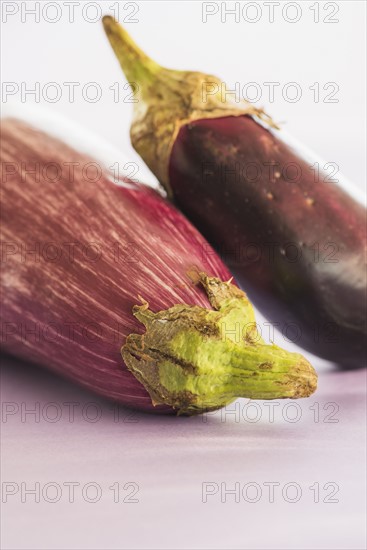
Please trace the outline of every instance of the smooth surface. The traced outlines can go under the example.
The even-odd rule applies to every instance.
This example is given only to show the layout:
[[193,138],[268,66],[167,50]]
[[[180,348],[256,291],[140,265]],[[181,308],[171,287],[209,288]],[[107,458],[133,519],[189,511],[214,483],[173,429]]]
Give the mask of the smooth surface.
[[[8,481],[17,485],[6,485],[8,491],[17,491],[2,504],[2,548],[7,549],[200,549],[365,549],[365,371],[341,372],[324,368],[317,393],[308,400],[276,402],[273,423],[269,407],[262,401],[251,407],[243,400],[223,411],[197,418],[166,418],[133,413],[120,408],[119,417],[112,405],[38,368],[7,359],[3,363],[2,382],[2,489]],[[231,491],[239,483],[239,503],[233,493],[226,496],[222,483]],[[35,495],[25,493],[39,482],[39,503],[35,503]],[[70,503],[68,482],[76,482],[74,501]],[[115,492],[109,488],[116,483],[120,486],[119,502],[114,502]],[[39,423],[34,414],[26,414],[26,409],[39,409]],[[315,483],[319,483],[320,502],[315,502]],[[275,482],[273,503],[269,495],[270,482]],[[100,500],[94,503],[86,501],[96,499],[96,486],[100,493]],[[242,495],[243,487],[249,483],[247,497]],[[70,402],[74,402],[74,414],[69,415]],[[139,502],[121,502],[129,496]],[[322,502],[329,497],[338,502]],[[87,488],[86,483],[99,484]],[[58,496],[58,502],[48,502]]]

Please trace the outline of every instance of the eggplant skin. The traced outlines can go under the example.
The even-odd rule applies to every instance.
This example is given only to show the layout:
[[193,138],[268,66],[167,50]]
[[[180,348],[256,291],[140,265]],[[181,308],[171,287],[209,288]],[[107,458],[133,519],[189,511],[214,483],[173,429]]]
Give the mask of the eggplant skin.
[[229,281],[231,275],[221,261],[198,232],[183,215],[154,190],[141,184],[124,181],[120,187],[111,181],[111,175],[104,171],[97,179],[95,168],[86,166],[94,160],[72,149],[62,142],[18,120],[5,118],[2,122],[2,136],[0,156],[2,172],[1,201],[2,216],[1,233],[2,266],[1,273],[1,344],[4,352],[51,369],[101,395],[133,408],[150,412],[169,413],[175,411],[167,406],[153,406],[150,396],[140,382],[128,371],[121,358],[120,349],[129,334],[142,332],[142,324],[131,314],[141,295],[155,312],[181,303],[211,307],[204,291],[190,281],[187,272],[193,268]]
[[239,283],[245,287],[251,301],[284,333],[291,334],[294,342],[315,354],[339,364],[344,368],[366,366],[366,211],[338,184],[328,181],[328,174],[322,173],[317,177],[312,163],[300,156],[296,149],[281,139],[281,132],[269,130],[249,116],[199,119],[181,127],[172,149],[169,165],[169,183],[175,203],[189,218],[221,255]]

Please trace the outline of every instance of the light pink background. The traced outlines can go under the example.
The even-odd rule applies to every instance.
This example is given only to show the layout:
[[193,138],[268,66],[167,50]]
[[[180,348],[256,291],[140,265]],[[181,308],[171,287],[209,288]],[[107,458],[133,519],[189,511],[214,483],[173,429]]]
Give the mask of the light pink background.
[[[246,409],[246,401],[241,400],[237,417],[228,410],[200,418],[164,418],[120,411],[120,421],[116,422],[110,404],[38,368],[7,359],[2,369],[2,402],[17,402],[20,412],[2,419],[2,481],[19,483],[19,492],[2,504],[2,548],[7,549],[194,549],[364,549],[365,505],[365,371],[337,372],[323,368],[317,393],[311,398],[299,401],[302,417],[294,424],[282,416],[295,416],[295,409],[284,409],[285,401],[274,409],[274,423],[269,422],[269,410],[259,401],[261,419],[255,423],[256,410]],[[263,492],[258,502],[235,501],[235,496],[228,495],[226,503],[221,503],[219,493],[202,502],[202,482],[227,483],[229,490],[236,483],[258,482]],[[31,488],[37,480],[43,488],[46,483],[55,482],[62,487],[60,502],[50,503],[41,496],[41,503],[35,503],[32,494],[21,503],[21,481]],[[139,484],[138,503],[114,503],[114,493],[108,488],[116,482],[122,487],[126,482]],[[103,494],[99,502],[90,503],[83,500],[80,488],[89,482],[99,483]],[[295,481],[302,489],[302,497],[295,503],[284,502],[281,495],[284,484]],[[89,403],[97,403],[103,416],[94,424],[84,418],[81,411]],[[322,488],[328,481],[338,484],[337,503],[321,502],[330,491]],[[41,416],[39,424],[31,414],[22,423],[21,404],[29,409],[40,403]],[[270,504],[265,482],[279,482],[281,487],[275,488],[275,502]],[[66,482],[80,482],[80,487],[75,489],[75,503],[69,503]],[[47,417],[54,417],[57,409],[43,406],[52,402],[57,403],[63,414],[57,423],[47,422]],[[329,402],[337,403],[339,410],[330,420],[339,420],[335,423],[323,422],[334,407],[322,409]],[[320,482],[320,502],[316,504],[309,486]],[[70,422],[65,402],[76,402],[74,422]],[[314,422],[314,411],[308,408],[319,402],[320,422]],[[86,412],[91,420],[97,411],[92,405]],[[129,488],[120,495],[125,498],[133,489]],[[87,498],[95,498],[91,488]],[[50,488],[49,499],[56,494]],[[289,489],[289,499],[296,494]],[[249,490],[249,500],[256,495]]]

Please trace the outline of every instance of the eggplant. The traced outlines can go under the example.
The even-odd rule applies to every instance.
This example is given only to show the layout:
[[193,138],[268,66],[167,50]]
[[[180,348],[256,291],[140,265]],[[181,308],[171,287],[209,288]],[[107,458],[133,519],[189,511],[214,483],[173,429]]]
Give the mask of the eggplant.
[[[136,409],[154,412],[192,415],[224,406],[239,396],[265,399],[308,396],[315,390],[317,377],[313,367],[302,356],[265,343],[258,332],[252,307],[246,295],[231,281],[231,275],[215,253],[201,254],[208,244],[186,218],[152,188],[124,179],[115,183],[110,172],[92,158],[73,149],[61,141],[21,121],[9,118],[2,121],[2,138],[0,154],[2,169],[2,215],[1,236],[2,256],[1,289],[3,300],[1,312],[1,344],[5,352],[51,369],[104,396]],[[232,329],[237,326],[241,333],[239,339]]]
[[284,332],[290,330],[297,345],[319,356],[346,367],[364,367],[366,358],[366,209],[353,195],[348,182],[335,183],[324,171],[315,172],[315,159],[303,152],[265,112],[246,102],[238,103],[224,102],[221,96],[222,82],[216,77],[195,72],[169,70],[161,67],[145,55],[113,18],[106,16],[104,20],[105,31],[128,80],[133,81],[137,100],[131,132],[131,140],[134,147],[162,184],[171,200],[189,218],[221,256],[255,305],[276,326]]

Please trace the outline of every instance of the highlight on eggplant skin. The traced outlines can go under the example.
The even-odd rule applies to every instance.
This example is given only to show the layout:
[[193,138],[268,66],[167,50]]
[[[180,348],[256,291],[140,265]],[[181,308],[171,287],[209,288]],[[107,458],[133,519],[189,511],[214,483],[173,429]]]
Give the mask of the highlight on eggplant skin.
[[[139,410],[162,413],[196,414],[221,407],[240,396],[263,399],[308,397],[316,390],[317,375],[308,361],[302,356],[265,343],[257,332],[253,309],[245,293],[234,284],[226,267],[193,226],[152,188],[126,180],[126,185],[116,186],[105,171],[92,183],[86,179],[84,170],[93,160],[69,147],[64,143],[18,120],[2,120],[1,164],[4,169],[1,200],[2,212],[1,236],[2,252],[1,290],[3,299],[1,311],[2,347],[5,352],[48,368],[99,394]],[[246,339],[222,338],[222,325],[231,331],[231,323],[239,323]]]
[[[203,100],[203,86],[208,83],[220,90],[223,84],[217,77],[198,72],[169,70],[159,65],[142,52],[125,30],[109,15],[102,20],[107,36],[127,79],[140,85],[130,133],[133,146],[160,181],[175,204],[197,227],[222,257],[254,303],[270,321],[280,328],[295,326],[295,343],[317,355],[347,368],[366,366],[367,337],[366,208],[353,198],[347,181],[332,182],[321,168],[315,182],[315,161],[293,145],[269,115],[245,101],[239,103],[224,101],[220,91],[211,93]],[[302,174],[296,181],[286,170],[288,166],[297,168]],[[246,172],[247,167],[254,167],[256,177]]]

